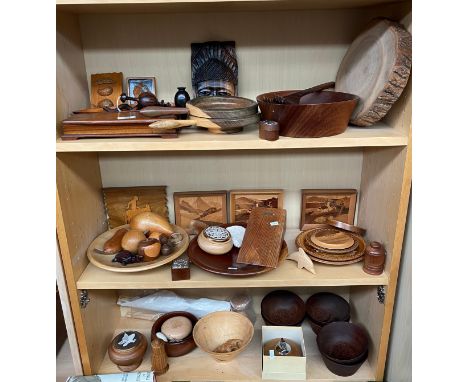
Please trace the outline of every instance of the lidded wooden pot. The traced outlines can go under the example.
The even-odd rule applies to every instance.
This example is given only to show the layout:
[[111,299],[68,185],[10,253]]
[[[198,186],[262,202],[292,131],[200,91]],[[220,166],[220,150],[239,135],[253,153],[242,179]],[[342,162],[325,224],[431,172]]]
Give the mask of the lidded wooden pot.
[[365,249],[363,270],[367,273],[373,275],[381,275],[384,269],[386,253],[385,249],[382,244],[376,241],[372,241]]
[[206,252],[213,255],[220,255],[225,254],[231,250],[233,246],[232,238],[228,230],[225,228],[217,226],[211,226],[204,229],[199,235],[197,239],[198,244],[201,249]]
[[147,347],[147,340],[140,332],[134,331],[126,331],[119,334],[113,339],[108,348],[108,354],[111,361],[116,364],[121,371],[126,372],[133,371],[139,367],[145,354]]

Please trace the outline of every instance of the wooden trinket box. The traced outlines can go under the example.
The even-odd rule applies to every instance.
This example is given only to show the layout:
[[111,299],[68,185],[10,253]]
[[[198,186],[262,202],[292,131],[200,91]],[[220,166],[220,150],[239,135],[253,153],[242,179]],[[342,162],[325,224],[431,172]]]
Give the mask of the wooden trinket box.
[[147,341],[144,335],[136,331],[126,331],[119,334],[113,339],[108,348],[108,354],[111,361],[116,364],[119,369],[124,372],[132,371],[138,368],[142,361],[147,348]]

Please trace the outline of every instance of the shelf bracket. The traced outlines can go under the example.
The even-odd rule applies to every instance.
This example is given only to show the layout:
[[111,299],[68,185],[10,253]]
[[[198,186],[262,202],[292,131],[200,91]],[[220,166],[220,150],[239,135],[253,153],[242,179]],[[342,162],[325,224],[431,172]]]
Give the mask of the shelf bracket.
[[90,299],[88,295],[88,291],[84,289],[80,291],[80,297],[79,302],[80,300],[80,306],[82,309],[86,308],[86,307],[90,301]]
[[385,287],[386,286],[381,285],[377,286],[377,298],[379,303],[383,304],[385,303],[385,299],[386,293]]

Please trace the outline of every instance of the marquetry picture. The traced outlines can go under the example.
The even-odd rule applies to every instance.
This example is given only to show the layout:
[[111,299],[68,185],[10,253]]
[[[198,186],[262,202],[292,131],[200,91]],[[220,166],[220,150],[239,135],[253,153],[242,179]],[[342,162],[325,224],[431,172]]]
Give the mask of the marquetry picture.
[[337,189],[331,190],[323,189],[321,190],[302,190],[302,203],[300,228],[307,224],[323,224],[329,219],[335,219],[353,225],[356,206],[357,196],[357,191],[353,189]]
[[223,224],[227,223],[227,191],[204,191],[202,192],[178,192],[174,193],[174,206],[175,224],[185,229],[189,229],[191,220],[198,220],[214,222]]
[[284,195],[283,190],[232,190],[230,193],[230,223],[247,223],[251,212],[254,207],[283,208],[283,203]]
[[117,106],[117,100],[122,93],[123,75],[120,71],[113,73],[100,73],[91,75],[91,92],[90,99],[91,107],[95,107],[102,108],[106,107],[113,108]]
[[166,186],[144,186],[140,187],[122,187],[102,188],[109,229],[111,229],[129,223],[132,217],[142,212],[150,211],[161,215],[168,218]]

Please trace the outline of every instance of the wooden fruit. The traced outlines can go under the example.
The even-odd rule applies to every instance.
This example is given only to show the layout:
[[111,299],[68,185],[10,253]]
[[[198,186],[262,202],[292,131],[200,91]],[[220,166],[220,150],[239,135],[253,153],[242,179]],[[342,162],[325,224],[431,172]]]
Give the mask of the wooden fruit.
[[130,228],[135,230],[155,232],[165,233],[165,234],[169,235],[173,233],[173,231],[168,221],[163,217],[153,212],[143,212],[133,217],[130,222]]
[[140,230],[132,229],[127,232],[124,235],[122,239],[121,244],[122,248],[132,253],[137,253],[138,249],[138,246],[140,242],[146,239],[146,237],[142,231]]
[[142,256],[143,256],[144,261],[151,261],[155,259],[160,255],[161,249],[161,244],[156,240],[158,239],[145,239],[138,244],[138,254]]
[[122,248],[121,244],[123,236],[127,233],[128,229],[122,228],[117,231],[112,238],[106,241],[103,246],[103,252],[110,255],[118,253]]

